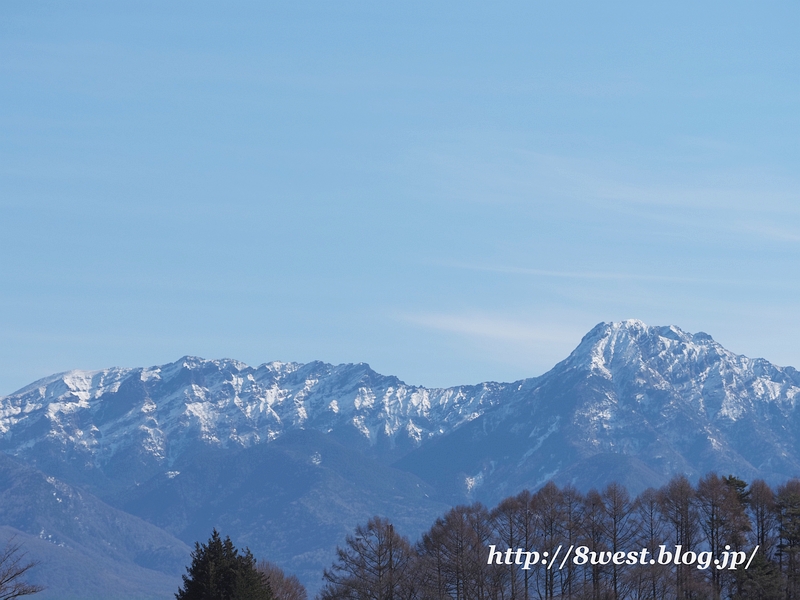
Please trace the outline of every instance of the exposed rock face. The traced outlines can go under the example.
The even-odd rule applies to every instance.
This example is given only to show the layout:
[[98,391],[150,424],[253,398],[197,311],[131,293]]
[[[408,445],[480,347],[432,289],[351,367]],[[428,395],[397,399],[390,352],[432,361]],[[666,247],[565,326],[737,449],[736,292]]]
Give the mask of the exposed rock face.
[[362,363],[335,366],[318,362],[303,364],[273,362],[254,368],[233,360],[205,360],[188,356],[174,363],[158,367],[131,369],[114,368],[96,372],[74,371],[48,377],[0,400],[0,448],[10,454],[47,461],[50,454],[65,455],[112,478],[132,473],[116,473],[116,466],[138,461],[134,472],[166,470],[190,448],[203,445],[224,449],[243,448],[274,440],[291,430],[315,429],[381,456],[400,455],[434,437],[444,435],[502,400],[503,385],[489,383],[476,386],[431,390],[404,384],[398,378],[379,375]]
[[[390,517],[411,537],[428,527],[434,517],[448,506],[475,498],[491,504],[526,487],[535,489],[551,479],[585,489],[617,480],[634,492],[663,483],[678,471],[696,477],[712,470],[776,482],[800,474],[800,372],[731,353],[703,333],[689,334],[675,327],[651,327],[633,320],[595,326],[566,359],[543,376],[514,382],[428,390],[373,371],[366,364],[268,363],[254,368],[233,360],[206,360],[190,357],[159,367],[63,373],[40,380],[0,400],[0,450],[77,490],[96,495],[104,502],[142,518],[187,543],[206,538],[212,526],[218,526],[262,557],[273,559],[301,575],[313,589],[334,548],[355,525],[378,513]],[[37,536],[24,523],[1,523]]]
[[752,359],[728,352],[705,333],[689,334],[675,327],[649,327],[638,321],[599,325],[589,332],[571,355],[540,378],[521,381],[505,389],[503,400],[488,408],[481,417],[450,434],[405,456],[398,464],[431,481],[437,478],[451,481],[450,493],[456,493],[457,485],[484,500],[495,501],[524,487],[537,488],[550,478],[585,489],[617,479],[636,491],[651,485],[659,485],[679,471],[695,477],[712,470],[736,474],[747,479],[758,477],[777,482],[800,473],[800,416],[797,409],[800,375],[795,369],[777,367],[762,359]]

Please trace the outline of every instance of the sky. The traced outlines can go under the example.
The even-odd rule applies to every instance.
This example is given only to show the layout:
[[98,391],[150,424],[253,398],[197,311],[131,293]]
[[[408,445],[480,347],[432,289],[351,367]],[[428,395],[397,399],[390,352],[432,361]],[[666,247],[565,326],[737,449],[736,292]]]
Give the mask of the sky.
[[413,385],[440,386],[518,379],[542,374],[567,356],[594,324],[631,318],[708,333],[733,352],[800,368],[800,5],[796,2],[414,2],[341,1],[243,2],[173,1],[57,2],[6,0],[0,3],[0,395],[64,370],[160,365],[187,355],[236,358],[254,366],[269,361],[364,362]]

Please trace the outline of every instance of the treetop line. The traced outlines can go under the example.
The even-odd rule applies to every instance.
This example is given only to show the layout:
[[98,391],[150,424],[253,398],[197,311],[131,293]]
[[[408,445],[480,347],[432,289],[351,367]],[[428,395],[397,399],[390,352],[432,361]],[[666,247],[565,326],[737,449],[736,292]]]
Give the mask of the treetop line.
[[[793,479],[773,489],[761,479],[748,484],[735,476],[721,477],[711,472],[693,486],[685,476],[679,474],[660,489],[647,489],[633,499],[624,486],[616,483],[582,494],[572,486],[559,487],[551,481],[534,494],[527,490],[503,500],[491,511],[479,503],[455,507],[439,518],[413,546],[388,520],[377,516],[355,529],[323,576],[325,583],[318,600],[432,600],[629,599],[633,600],[692,599],[800,599],[800,480]],[[628,562],[630,548],[638,548],[635,569]],[[538,553],[524,568],[527,553]],[[570,547],[572,560],[563,558]]]
[[[375,516],[355,530],[336,551],[334,563],[322,573],[325,584],[316,600],[529,600],[533,599],[652,600],[715,599],[800,600],[800,480],[792,479],[774,489],[761,479],[748,483],[736,477],[708,473],[694,487],[684,475],[677,475],[660,489],[649,488],[633,499],[624,486],[616,483],[583,494],[570,484],[560,488],[551,481],[535,493],[525,490],[500,502],[492,511],[479,503],[454,507],[437,519],[413,546],[387,519]],[[306,593],[299,581],[268,562],[257,563],[248,549],[238,550],[215,530],[206,544],[197,543],[176,600],[306,600]],[[20,546],[11,541],[0,558],[0,600],[36,593],[42,589],[23,580],[35,563],[27,561]],[[498,547],[538,553],[543,560],[529,560],[527,569],[520,569],[517,560],[491,560]],[[700,568],[684,558],[703,554],[725,560],[723,568]],[[626,548],[642,548],[635,570],[612,557],[627,555]],[[555,561],[568,546],[580,559]]]

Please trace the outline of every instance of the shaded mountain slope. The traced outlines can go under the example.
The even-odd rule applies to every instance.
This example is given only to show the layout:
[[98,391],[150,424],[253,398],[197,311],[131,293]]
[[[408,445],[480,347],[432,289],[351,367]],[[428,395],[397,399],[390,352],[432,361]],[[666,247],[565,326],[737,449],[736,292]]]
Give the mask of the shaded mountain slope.
[[509,396],[451,434],[424,445],[399,460],[395,466],[415,473],[429,482],[438,481],[443,492],[453,497],[463,493],[492,502],[525,487],[537,488],[550,478],[585,489],[617,479],[635,491],[664,482],[678,471],[696,477],[711,470],[778,482],[800,473],[800,414],[797,410],[800,376],[795,369],[777,367],[762,359],[751,359],[730,353],[705,334],[692,335],[673,327],[648,327],[637,320],[614,324],[600,324],[587,334],[573,353],[541,378],[519,382]]
[[[142,520],[131,521],[130,530],[103,531],[104,506],[82,512],[80,503],[71,504],[56,528],[49,522],[47,476],[72,488],[74,497],[96,495],[104,502],[134,514],[187,543],[205,539],[215,526],[242,545],[300,575],[313,592],[336,546],[354,526],[377,513],[391,518],[403,532],[414,537],[448,506],[476,499],[491,504],[526,487],[534,490],[550,479],[587,489],[619,480],[633,492],[662,484],[678,471],[694,478],[711,470],[777,482],[800,474],[800,374],[794,369],[730,353],[704,333],[691,334],[674,327],[651,327],[635,320],[596,325],[566,359],[542,376],[513,382],[428,390],[373,371],[366,365],[268,363],[254,368],[233,360],[206,360],[190,357],[158,367],[65,373],[48,377],[0,400],[0,449],[44,473],[36,485],[17,487],[16,498],[36,497],[25,514],[12,507],[0,513],[0,523],[39,536],[39,526],[68,535],[68,519],[99,519],[98,540],[155,535]],[[120,543],[112,558],[135,568],[146,568],[133,549]]]
[[222,451],[200,451],[175,465],[176,471],[145,483],[120,499],[119,506],[161,527],[187,542],[207,538],[212,525],[230,535],[238,544],[249,546],[256,556],[266,557],[301,577],[314,589],[320,585],[322,570],[332,562],[335,548],[368,515],[380,514],[389,517],[405,534],[417,536],[449,506],[433,499],[434,489],[411,474],[391,468],[350,449],[320,432],[310,430],[291,432],[272,443]]
[[3,527],[0,538],[3,542],[12,535],[17,535],[31,558],[42,562],[41,566],[32,571],[32,580],[49,588],[42,598],[158,598],[176,591],[190,551],[189,547],[161,529],[134,516],[107,505],[90,494],[44,474],[0,453],[0,523]]

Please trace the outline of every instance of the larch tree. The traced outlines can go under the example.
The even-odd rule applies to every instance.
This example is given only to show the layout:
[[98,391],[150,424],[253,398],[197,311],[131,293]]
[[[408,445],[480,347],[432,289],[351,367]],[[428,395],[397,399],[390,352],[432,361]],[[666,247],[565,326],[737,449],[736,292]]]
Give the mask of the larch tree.
[[777,523],[774,493],[768,484],[762,479],[755,479],[750,486],[750,501],[748,507],[753,525],[752,530],[752,542],[759,546],[759,552],[768,559],[773,559],[777,537]]
[[[635,512],[636,532],[633,543],[637,547],[645,549],[649,552],[651,559],[655,559],[659,547],[666,538],[665,521],[660,511],[659,493],[654,488],[647,488],[635,499]],[[636,587],[634,597],[641,600],[657,600],[671,596],[674,588],[669,565],[655,563],[643,565],[632,571],[631,575],[636,578]]]
[[[679,552],[677,546],[681,546],[681,552],[694,551],[699,539],[699,527],[697,510],[695,504],[695,492],[687,477],[681,473],[671,479],[659,492],[660,513],[672,531],[675,548],[675,552]],[[677,564],[675,571],[676,595],[679,600],[692,597],[694,585],[694,571],[685,565]]]
[[275,564],[265,560],[259,560],[255,568],[263,574],[270,587],[274,600],[307,600],[308,597],[306,588],[295,575],[288,574]]
[[318,597],[322,600],[408,600],[414,595],[414,584],[411,573],[413,565],[414,553],[408,540],[396,532],[394,526],[386,519],[377,516],[370,519],[366,525],[357,527],[353,536],[347,536],[345,548],[337,548],[337,558],[331,568],[324,571],[323,576],[326,584]]
[[[527,550],[526,527],[526,520],[522,517],[526,508],[527,502],[518,496],[505,498],[491,513],[492,523],[500,546],[509,549],[523,548]],[[528,575],[525,571],[521,571],[518,564],[510,564],[503,567],[511,599],[518,600],[524,596],[524,575]]]
[[[617,482],[608,485],[601,494],[604,510],[606,517],[604,524],[606,529],[605,534],[606,540],[609,550],[613,553],[627,551],[635,534],[634,511],[634,504],[626,488]],[[628,597],[627,586],[622,575],[622,571],[616,563],[612,562],[611,567],[611,579],[610,586],[613,600]]]

